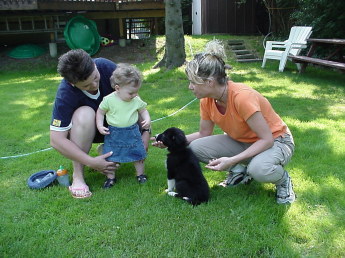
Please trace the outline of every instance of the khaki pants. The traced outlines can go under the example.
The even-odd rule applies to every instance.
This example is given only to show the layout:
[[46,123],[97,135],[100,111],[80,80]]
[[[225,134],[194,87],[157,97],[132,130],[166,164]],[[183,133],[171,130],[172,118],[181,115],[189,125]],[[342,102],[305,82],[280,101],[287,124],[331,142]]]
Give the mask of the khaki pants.
[[[249,160],[244,161],[240,163],[248,164],[247,169],[247,173],[255,180],[259,182],[272,183],[278,182],[284,175],[284,167],[290,160],[294,151],[294,147],[293,136],[286,134],[276,138],[274,142],[274,146],[267,150],[253,157]],[[223,157],[232,157],[242,152],[246,149],[251,146],[252,143],[243,143],[234,140],[224,133],[223,135],[215,135],[201,138],[191,142],[190,147],[201,162],[207,163],[212,159]]]

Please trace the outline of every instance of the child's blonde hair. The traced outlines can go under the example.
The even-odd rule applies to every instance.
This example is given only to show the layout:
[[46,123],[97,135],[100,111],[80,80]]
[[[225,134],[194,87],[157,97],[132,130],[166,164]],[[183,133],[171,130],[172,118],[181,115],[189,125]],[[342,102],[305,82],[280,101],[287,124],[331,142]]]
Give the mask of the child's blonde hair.
[[185,71],[187,76],[190,81],[196,84],[203,84],[206,80],[211,79],[215,79],[220,84],[225,84],[228,79],[226,72],[226,69],[231,69],[231,66],[225,64],[226,56],[225,51],[223,46],[219,40],[212,40],[206,44],[205,51],[201,53],[196,54],[193,60],[187,63]]
[[110,79],[111,85],[115,89],[115,85],[119,85],[121,87],[129,84],[134,83],[135,86],[140,86],[142,82],[142,76],[140,71],[135,67],[129,64],[123,63],[119,63],[117,66]]

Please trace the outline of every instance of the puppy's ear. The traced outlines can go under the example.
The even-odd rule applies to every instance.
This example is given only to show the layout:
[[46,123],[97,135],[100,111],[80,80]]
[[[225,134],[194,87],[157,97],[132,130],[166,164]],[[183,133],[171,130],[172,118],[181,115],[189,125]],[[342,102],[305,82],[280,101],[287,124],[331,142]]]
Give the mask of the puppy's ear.
[[181,146],[181,147],[185,145],[186,145],[186,138],[184,134],[185,133],[178,133],[178,134],[173,136],[173,139],[176,146]]

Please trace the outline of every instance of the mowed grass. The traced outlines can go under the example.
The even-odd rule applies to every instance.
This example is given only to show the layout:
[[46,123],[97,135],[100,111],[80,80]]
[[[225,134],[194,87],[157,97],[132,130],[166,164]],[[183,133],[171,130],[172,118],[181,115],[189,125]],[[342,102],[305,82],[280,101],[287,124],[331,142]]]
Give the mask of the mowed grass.
[[[84,174],[93,194],[92,199],[74,200],[66,188],[55,185],[42,190],[32,190],[27,187],[26,181],[30,175],[41,170],[55,170],[62,164],[72,173],[72,163],[54,150],[43,151],[26,156],[21,155],[49,148],[49,125],[54,98],[60,78],[53,66],[28,67],[9,70],[0,70],[0,93],[2,102],[0,112],[1,126],[0,143],[0,207],[1,211],[0,230],[0,257],[7,257],[332,257],[345,257],[345,251],[345,175],[344,171],[345,149],[345,75],[335,71],[309,66],[304,74],[298,74],[295,65],[289,62],[284,73],[278,73],[278,62],[270,61],[265,69],[261,69],[261,63],[237,63],[228,48],[229,63],[234,67],[229,75],[234,81],[246,83],[266,96],[290,128],[294,136],[296,147],[295,153],[287,168],[292,177],[298,199],[291,206],[280,206],[275,203],[274,185],[255,183],[224,189],[216,185],[227,176],[225,172],[214,172],[204,168],[204,173],[211,187],[211,199],[209,203],[195,207],[165,194],[166,182],[165,160],[166,150],[150,147],[145,165],[149,179],[146,185],[137,185],[133,164],[123,164],[117,174],[118,182],[112,189],[102,190],[104,176],[87,167]],[[199,103],[188,90],[188,82],[184,74],[184,67],[169,71],[162,69],[153,70],[154,61],[150,60],[136,65],[144,73],[144,82],[139,94],[147,103],[153,121],[153,135],[173,126],[179,127],[189,134],[199,129]],[[214,37],[224,40],[242,38],[252,48],[262,55],[261,37],[209,36],[186,36],[186,47],[187,61],[194,54],[202,50],[206,42]],[[165,37],[151,39],[152,53],[158,61],[162,54],[161,49]],[[96,156],[96,144],[90,154]],[[188,103],[186,108],[169,117]]]

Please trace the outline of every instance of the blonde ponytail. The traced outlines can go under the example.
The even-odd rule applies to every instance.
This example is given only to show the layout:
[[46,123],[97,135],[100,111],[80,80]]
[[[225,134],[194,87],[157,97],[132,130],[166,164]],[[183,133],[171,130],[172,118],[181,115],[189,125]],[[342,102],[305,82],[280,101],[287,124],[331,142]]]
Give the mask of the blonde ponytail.
[[226,84],[228,79],[225,69],[231,69],[231,66],[225,64],[224,59],[226,60],[226,55],[224,47],[219,40],[212,40],[206,44],[204,52],[195,55],[194,59],[192,61],[188,62],[185,71],[188,78],[192,83],[199,84],[203,84],[207,80],[216,80],[220,84]]

